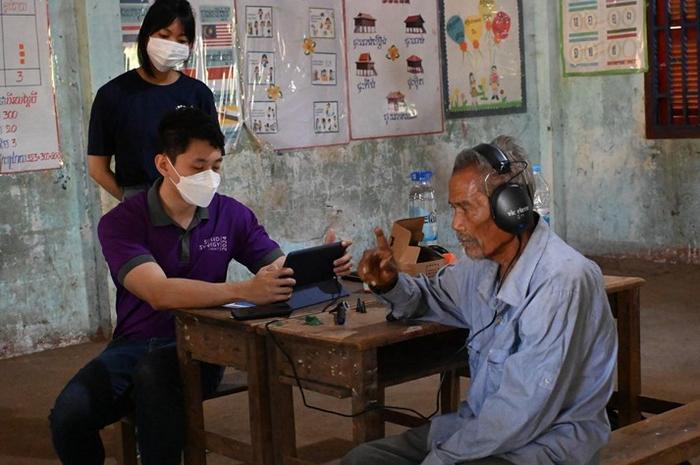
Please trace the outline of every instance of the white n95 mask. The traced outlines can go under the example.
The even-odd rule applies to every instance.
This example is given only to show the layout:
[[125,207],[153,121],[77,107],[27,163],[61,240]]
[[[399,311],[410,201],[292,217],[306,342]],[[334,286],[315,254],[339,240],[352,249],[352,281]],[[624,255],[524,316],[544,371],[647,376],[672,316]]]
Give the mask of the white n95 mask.
[[149,37],[147,45],[147,53],[154,67],[161,72],[165,72],[178,67],[182,65],[189,56],[190,52],[189,46],[176,42],[155,37]]
[[180,175],[171,163],[171,165],[180,178],[178,184],[171,180],[184,200],[189,204],[205,208],[210,204],[216,192],[221,180],[220,175],[212,170],[208,170],[189,176],[184,176]]

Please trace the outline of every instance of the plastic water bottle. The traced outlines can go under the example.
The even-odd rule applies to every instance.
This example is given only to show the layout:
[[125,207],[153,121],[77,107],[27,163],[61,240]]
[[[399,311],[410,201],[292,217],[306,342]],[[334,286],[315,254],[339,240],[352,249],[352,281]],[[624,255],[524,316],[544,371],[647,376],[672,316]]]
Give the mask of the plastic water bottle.
[[415,217],[424,216],[424,222],[423,231],[424,237],[422,243],[424,245],[431,245],[437,243],[437,211],[434,191],[431,183],[432,175],[432,171],[424,170],[411,172],[411,179],[413,184],[410,190],[409,197],[409,217]]
[[549,186],[541,173],[541,166],[538,164],[533,164],[532,168],[535,182],[535,190],[533,202],[534,209],[549,225],[550,221],[550,200],[551,198]]

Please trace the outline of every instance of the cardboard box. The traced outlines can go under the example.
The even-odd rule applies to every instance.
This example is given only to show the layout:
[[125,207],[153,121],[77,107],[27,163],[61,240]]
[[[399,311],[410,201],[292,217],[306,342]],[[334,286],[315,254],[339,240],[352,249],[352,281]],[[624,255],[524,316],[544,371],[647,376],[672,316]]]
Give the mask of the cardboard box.
[[417,217],[399,220],[395,222],[392,227],[389,243],[398,266],[399,270],[413,276],[420,274],[424,274],[429,277],[433,277],[446,263],[442,256],[432,249],[428,247],[423,247],[418,245],[423,238],[423,234],[422,230],[424,222],[424,217]]

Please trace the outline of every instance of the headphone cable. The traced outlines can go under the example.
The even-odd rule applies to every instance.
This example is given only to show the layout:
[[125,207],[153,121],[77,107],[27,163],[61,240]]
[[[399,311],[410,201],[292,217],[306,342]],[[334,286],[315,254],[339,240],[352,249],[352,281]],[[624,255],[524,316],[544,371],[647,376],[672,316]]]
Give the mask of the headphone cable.
[[505,183],[508,183],[519,176],[526,171],[528,166],[529,166],[528,162],[523,160],[514,160],[509,162],[512,164],[517,164],[524,165],[524,167],[519,171],[511,176]]
[[[509,262],[506,268],[504,273],[503,278],[498,280],[495,293],[497,296],[514,264],[519,257],[521,253],[522,241],[520,234],[518,234],[514,237],[516,237],[518,241],[518,250],[516,254]],[[469,337],[465,345],[468,346],[476,337],[494,324],[496,320],[499,313],[497,309],[495,309],[492,319],[489,323],[474,334]]]
[[[304,406],[310,409],[346,418],[354,418],[376,410],[387,410],[404,411],[412,413],[424,420],[428,420],[437,413],[438,408],[427,417],[416,410],[410,408],[394,406],[372,402],[362,411],[351,414],[336,411],[312,405],[307,400],[299,377],[294,364],[290,356],[281,345],[269,327],[272,324],[283,320],[277,319],[269,321],[265,324],[265,328],[275,345],[280,351],[291,366],[294,378],[302,399]],[[323,311],[314,314],[323,313],[330,305],[329,303]],[[439,408],[439,389],[437,403]],[[442,374],[440,386],[444,380]],[[300,317],[287,318],[290,319],[299,319]]]

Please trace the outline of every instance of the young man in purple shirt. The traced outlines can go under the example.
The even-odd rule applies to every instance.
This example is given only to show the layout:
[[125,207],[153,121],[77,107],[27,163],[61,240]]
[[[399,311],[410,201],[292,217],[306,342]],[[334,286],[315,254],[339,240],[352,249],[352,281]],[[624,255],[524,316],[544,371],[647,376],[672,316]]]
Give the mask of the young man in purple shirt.
[[[159,152],[155,157],[155,165],[163,178],[155,182],[151,189],[128,199],[102,217],[98,227],[99,240],[117,290],[116,306],[117,323],[112,340],[104,351],[77,373],[60,394],[50,416],[54,446],[63,464],[99,464],[104,462],[104,450],[98,431],[133,411],[137,427],[137,437],[143,465],[179,464],[184,437],[184,412],[175,342],[174,316],[170,309],[215,306],[238,300],[266,304],[288,300],[295,282],[292,269],[282,268],[284,256],[278,245],[267,234],[250,209],[232,198],[216,194],[224,149],[224,138],[216,122],[198,109],[183,108],[166,115],[159,128]],[[202,387],[205,395],[214,391],[221,379],[222,367],[202,363]],[[225,282],[230,260],[236,260],[255,274],[247,281]],[[350,254],[335,262],[335,272],[342,275],[350,270]]]

